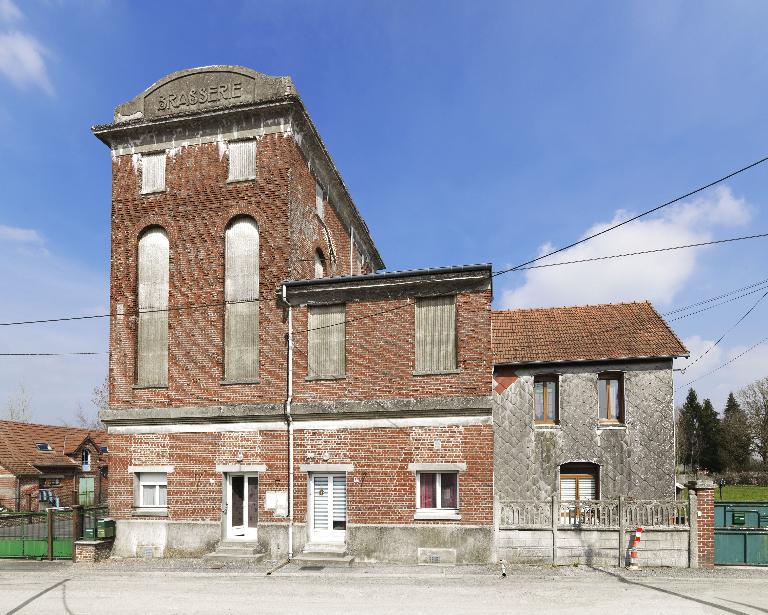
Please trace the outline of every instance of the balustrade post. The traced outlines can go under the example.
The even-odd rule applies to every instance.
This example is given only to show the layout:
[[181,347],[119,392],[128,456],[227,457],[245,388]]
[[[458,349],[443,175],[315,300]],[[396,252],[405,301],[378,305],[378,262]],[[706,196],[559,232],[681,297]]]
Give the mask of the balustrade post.
[[618,563],[619,567],[625,566],[626,559],[624,551],[625,531],[625,521],[624,517],[625,507],[624,495],[620,495],[618,505],[619,529],[618,552]]
[[558,561],[558,530],[560,506],[558,497],[555,493],[552,498],[552,510],[551,514],[552,520],[552,553],[553,565],[556,565]]

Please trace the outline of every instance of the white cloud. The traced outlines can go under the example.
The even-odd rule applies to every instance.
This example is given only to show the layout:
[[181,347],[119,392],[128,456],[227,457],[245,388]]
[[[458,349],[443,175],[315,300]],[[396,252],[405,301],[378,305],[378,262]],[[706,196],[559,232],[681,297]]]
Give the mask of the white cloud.
[[[739,355],[749,348],[752,344],[728,346],[720,345],[714,348],[710,352],[684,373],[679,371],[675,372],[676,404],[682,404],[689,388],[694,388],[697,392],[700,400],[709,397],[718,411],[722,412],[729,392],[736,393],[742,388],[755,380],[768,376],[768,343],[756,347],[723,368],[709,375],[706,374]],[[712,344],[715,340],[707,340],[695,335],[683,340],[691,352],[691,359],[675,359],[675,368],[685,368]],[[686,385],[695,378],[696,382]]]
[[0,22],[10,22],[19,20],[23,18],[23,15],[20,9],[16,6],[12,0],[0,0]]
[[[523,276],[522,285],[503,291],[501,298],[502,307],[525,307],[610,302],[647,299],[663,305],[670,304],[694,272],[698,258],[706,248],[694,248],[668,253],[635,256],[592,263],[529,270],[522,273],[509,273],[508,277]],[[585,243],[535,263],[541,264],[581,259],[702,242],[713,239],[711,231],[720,227],[745,225],[751,219],[752,209],[743,199],[736,198],[727,186],[716,189],[711,198],[701,198],[669,208],[656,217],[638,220]],[[631,213],[619,209],[610,222],[593,224],[581,237],[586,237],[631,217]],[[543,244],[538,254],[545,254],[555,248],[550,244]]]
[[4,75],[16,86],[23,89],[33,86],[40,88],[49,94],[53,95],[53,87],[48,75],[45,59],[48,53],[44,46],[35,38],[22,32],[9,32],[0,34],[0,74]]
[[43,243],[43,237],[35,230],[8,226],[0,224],[0,240],[4,240],[12,242],[31,243]]

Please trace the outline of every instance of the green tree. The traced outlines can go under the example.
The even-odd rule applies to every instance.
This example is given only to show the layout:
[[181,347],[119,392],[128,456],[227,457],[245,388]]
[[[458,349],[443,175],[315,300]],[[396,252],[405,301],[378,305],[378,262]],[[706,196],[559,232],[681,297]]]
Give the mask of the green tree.
[[696,392],[691,388],[688,393],[684,404],[678,409],[677,430],[677,442],[678,446],[679,462],[687,466],[692,467],[698,464],[699,452],[699,446],[697,429],[698,419],[701,413],[701,405],[698,400]]
[[764,468],[768,468],[768,377],[753,382],[738,393],[739,401],[747,416],[750,428],[754,450],[761,459]]
[[717,412],[709,399],[705,399],[701,407],[701,411],[698,418],[699,450],[698,466],[711,472],[719,472],[722,468],[722,457],[721,453],[722,439],[721,423]]
[[750,463],[752,443],[752,436],[747,416],[736,399],[733,393],[729,393],[723,414],[722,425],[722,462],[725,469],[737,471],[747,469]]

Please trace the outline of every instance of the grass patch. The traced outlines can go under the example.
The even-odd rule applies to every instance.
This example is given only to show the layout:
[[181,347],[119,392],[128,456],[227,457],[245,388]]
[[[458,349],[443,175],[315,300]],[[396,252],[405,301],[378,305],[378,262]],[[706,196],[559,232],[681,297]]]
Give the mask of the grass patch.
[[722,498],[720,486],[716,487],[714,494],[715,500],[734,501],[768,501],[768,486],[742,485],[724,485],[722,488]]

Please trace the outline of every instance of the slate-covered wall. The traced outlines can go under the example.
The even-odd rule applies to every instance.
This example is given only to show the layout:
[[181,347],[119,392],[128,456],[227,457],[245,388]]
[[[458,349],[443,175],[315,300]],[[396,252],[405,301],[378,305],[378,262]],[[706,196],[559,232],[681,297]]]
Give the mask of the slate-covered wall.
[[[674,438],[671,361],[637,361],[629,363],[610,363],[560,366],[520,367],[496,367],[493,409],[495,429],[495,482],[497,498],[501,500],[534,500],[551,498],[558,490],[559,465],[569,462],[591,462],[600,466],[599,491],[601,498],[613,498],[624,495],[640,499],[674,498]],[[624,371],[625,425],[607,428],[599,425],[597,377],[600,371]],[[535,374],[560,373],[560,423],[555,426],[538,426],[534,424],[533,381]]]

